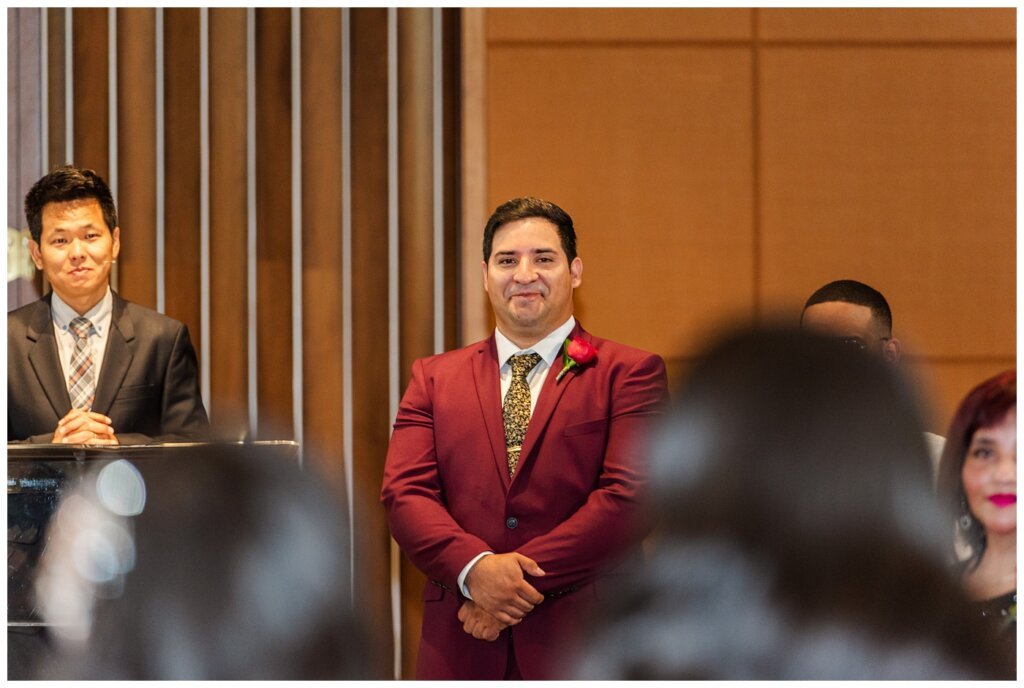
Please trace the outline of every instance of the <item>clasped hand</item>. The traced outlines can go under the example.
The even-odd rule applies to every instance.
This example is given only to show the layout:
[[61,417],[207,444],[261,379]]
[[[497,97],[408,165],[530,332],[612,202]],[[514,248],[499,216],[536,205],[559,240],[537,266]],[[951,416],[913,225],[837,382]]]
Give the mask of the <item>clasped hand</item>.
[[545,598],[524,577],[524,572],[533,576],[542,576],[546,573],[530,558],[515,552],[501,554],[490,554],[479,559],[466,576],[466,583],[476,607],[495,618],[504,627],[518,623],[538,604]]
[[96,444],[117,445],[119,442],[111,425],[112,420],[104,415],[84,409],[73,409],[59,421],[52,438],[52,443],[75,444]]

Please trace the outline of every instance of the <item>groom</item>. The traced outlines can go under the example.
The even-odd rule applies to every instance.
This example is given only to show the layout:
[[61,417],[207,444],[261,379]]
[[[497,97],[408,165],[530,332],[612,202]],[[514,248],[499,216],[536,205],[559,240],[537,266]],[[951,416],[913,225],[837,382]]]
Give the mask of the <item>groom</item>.
[[573,290],[581,284],[582,267],[571,217],[555,204],[535,198],[519,198],[500,205],[486,224],[483,241],[483,281],[498,325],[492,337],[465,348],[416,361],[395,421],[381,489],[392,533],[404,552],[427,576],[417,679],[551,679],[561,675],[573,637],[596,596],[616,595],[615,568],[639,555],[639,540],[644,535],[639,500],[646,473],[639,443],[667,397],[665,367],[659,356],[590,335],[573,318]]

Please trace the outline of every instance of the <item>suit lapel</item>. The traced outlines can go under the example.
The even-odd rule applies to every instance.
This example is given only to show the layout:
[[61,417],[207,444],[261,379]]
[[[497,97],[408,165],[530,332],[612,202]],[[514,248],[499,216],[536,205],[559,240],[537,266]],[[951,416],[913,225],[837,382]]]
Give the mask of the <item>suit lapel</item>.
[[133,356],[129,343],[135,338],[133,324],[125,309],[125,301],[112,292],[113,302],[111,324],[108,334],[108,339],[99,380],[97,385],[93,408],[97,412],[107,414],[131,364]]
[[29,345],[28,358],[42,389],[58,418],[63,418],[71,409],[71,403],[58,352],[50,306],[50,296],[48,295],[40,301],[40,307],[36,309],[29,324],[27,338],[33,343]]
[[[555,381],[562,369],[560,356],[549,371],[528,426],[519,461],[520,468],[531,459],[538,441],[543,435],[545,429],[563,395],[580,372],[580,368],[574,367],[567,371],[560,381]],[[578,322],[569,337],[580,337],[591,343],[591,336],[583,331]],[[521,473],[517,468],[516,474]]]
[[502,416],[500,390],[499,369],[495,339],[493,335],[489,339],[482,342],[474,358],[473,370],[475,386],[488,438],[498,473],[506,490],[510,484],[505,438],[504,423]]

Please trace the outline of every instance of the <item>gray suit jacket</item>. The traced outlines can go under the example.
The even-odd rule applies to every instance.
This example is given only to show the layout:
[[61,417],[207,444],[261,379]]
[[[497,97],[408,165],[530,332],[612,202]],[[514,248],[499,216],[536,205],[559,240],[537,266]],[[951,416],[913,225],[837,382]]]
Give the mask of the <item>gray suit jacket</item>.
[[[113,308],[107,346],[92,409],[110,417],[115,433],[123,445],[157,441],[199,439],[208,431],[208,418],[200,395],[197,360],[186,325],[149,309],[128,302],[113,293]],[[60,361],[51,317],[50,300],[48,296],[8,314],[8,441],[50,442],[58,421],[71,410],[71,403]]]

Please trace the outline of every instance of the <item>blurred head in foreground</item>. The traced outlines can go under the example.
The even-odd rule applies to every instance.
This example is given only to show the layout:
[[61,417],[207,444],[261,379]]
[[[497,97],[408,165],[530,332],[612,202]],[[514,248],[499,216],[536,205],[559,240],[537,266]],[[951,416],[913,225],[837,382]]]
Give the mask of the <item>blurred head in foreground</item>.
[[158,680],[368,678],[369,646],[351,607],[347,519],[320,481],[281,456],[266,456],[244,446],[209,446],[179,460],[115,461],[97,469],[63,500],[50,525],[50,538],[36,590],[44,620],[58,624],[52,629],[57,658],[47,678]]
[[653,442],[651,481],[658,526],[646,575],[613,603],[583,655],[577,677],[593,679],[889,679],[966,678],[1001,675],[972,636],[975,626],[944,564],[948,531],[932,492],[929,463],[913,400],[890,365],[833,340],[782,330],[733,334],[717,344],[699,361],[675,396],[675,406]]

